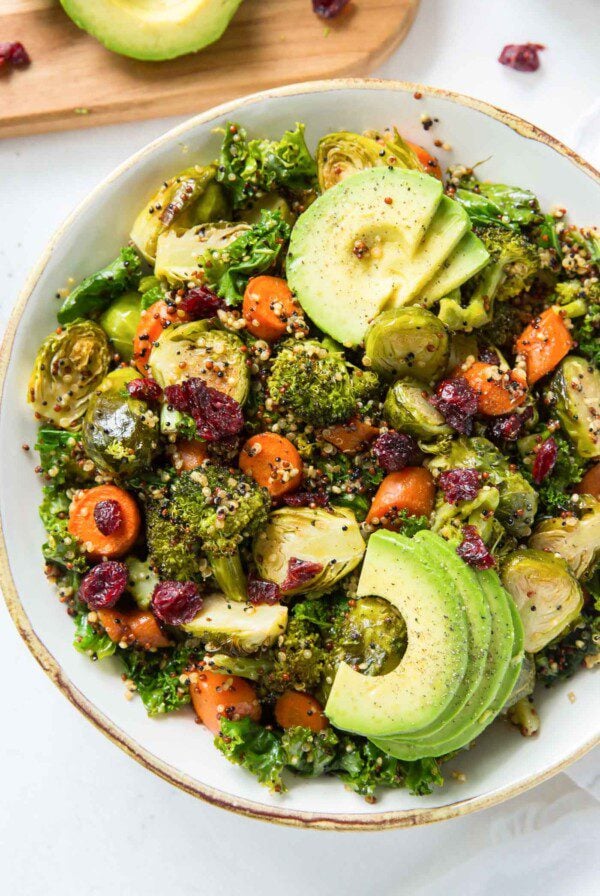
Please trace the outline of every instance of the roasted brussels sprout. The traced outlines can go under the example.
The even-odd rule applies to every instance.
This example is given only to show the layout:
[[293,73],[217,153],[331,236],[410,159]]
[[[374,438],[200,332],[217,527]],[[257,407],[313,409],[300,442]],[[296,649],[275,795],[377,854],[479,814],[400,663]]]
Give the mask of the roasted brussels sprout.
[[442,436],[451,434],[452,430],[438,410],[428,401],[429,393],[423,384],[413,380],[398,380],[388,391],[384,404],[383,412],[386,420],[392,428],[412,435],[419,439],[427,440],[436,439]]
[[406,626],[400,612],[387,601],[379,597],[363,597],[352,602],[345,611],[338,614],[333,623],[328,638],[334,645],[330,655],[333,669],[343,661],[366,675],[383,675],[389,673],[397,666],[405,652],[407,644]]
[[502,583],[512,597],[519,611],[524,628],[525,636],[524,649],[530,653],[537,653],[562,632],[578,617],[583,605],[583,593],[577,581],[563,559],[547,552],[528,548],[520,548],[507,556],[502,569]]
[[241,223],[232,224],[220,222],[212,225],[199,225],[186,230],[175,228],[170,229],[159,236],[156,249],[155,275],[173,284],[198,279],[198,273],[202,259],[206,252],[223,250],[241,235],[251,229],[249,224]]
[[264,604],[256,606],[249,604],[229,601],[223,594],[216,593],[204,596],[202,608],[195,618],[181,628],[203,641],[207,651],[215,651],[224,648],[236,654],[249,654],[273,643],[286,631],[288,610],[281,604],[270,605]]
[[404,307],[384,312],[376,317],[366,334],[365,343],[365,354],[370,360],[373,369],[381,376],[389,380],[396,377],[409,376],[425,382],[429,382],[439,377],[445,370],[449,354],[449,338],[447,329],[436,316],[428,310],[417,307]]
[[319,185],[323,192],[354,173],[373,167],[398,167],[421,170],[422,166],[414,152],[395,130],[393,136],[383,136],[373,131],[364,135],[351,132],[338,132],[327,135],[320,140],[317,151],[317,162]]
[[119,368],[106,376],[91,398],[83,421],[82,440],[87,454],[101,470],[120,475],[128,475],[150,467],[152,460],[160,449],[159,420],[143,401],[130,397],[125,384],[139,375],[130,368]]
[[166,328],[152,350],[149,363],[151,375],[163,388],[181,382],[185,379],[200,377],[209,386],[229,395],[241,404],[245,402],[249,389],[249,374],[242,342],[235,334],[215,327],[214,323],[203,320]]
[[558,554],[566,561],[577,578],[581,579],[592,573],[600,558],[600,502],[589,496],[583,496],[578,503],[579,518],[573,516],[557,517],[544,520],[537,526],[529,542],[532,548]]
[[[304,593],[316,597],[331,590],[336,583],[354,569],[361,560],[365,550],[365,544],[355,517],[349,509],[337,508],[331,511],[318,508],[286,508],[272,512],[263,530],[256,536],[253,547],[254,558],[260,578],[277,583],[284,595]],[[295,567],[299,561],[311,566],[310,577],[295,576]]]
[[461,539],[463,527],[467,525],[474,527],[486,544],[490,544],[495,538],[494,514],[497,512],[500,499],[498,489],[492,486],[484,485],[478,492],[475,498],[454,504],[446,501],[441,490],[437,494],[436,505],[431,526],[432,530],[448,540]]
[[530,534],[538,506],[538,497],[536,491],[520,472],[509,470],[503,477],[503,482],[499,485],[500,495],[500,500],[496,514],[498,520],[510,534],[520,537],[524,537]]
[[[214,181],[216,173],[216,166],[194,166],[183,171],[178,175],[163,183],[157,194],[147,202],[135,221],[131,233],[131,239],[145,258],[152,263],[156,255],[158,237],[174,225],[180,228],[187,228],[216,219],[203,216],[207,211],[218,212],[218,217],[222,218],[227,210],[221,189]],[[202,208],[202,201],[210,186],[212,199]],[[222,200],[215,205],[215,189],[219,191]]]
[[63,429],[78,429],[94,391],[100,384],[107,373],[110,361],[110,350],[106,336],[101,327],[90,321],[81,320],[67,325],[58,332],[52,332],[44,341],[38,351],[28,386],[28,401],[41,419],[51,422]]
[[124,294],[113,302],[100,318],[99,322],[109,339],[114,349],[124,361],[130,361],[133,355],[133,341],[140,318],[142,298],[141,293],[132,291]]
[[569,355],[562,362],[552,382],[552,390],[556,403],[556,411],[564,429],[572,441],[578,453],[585,458],[593,458],[600,457],[600,373],[589,360],[577,356]]

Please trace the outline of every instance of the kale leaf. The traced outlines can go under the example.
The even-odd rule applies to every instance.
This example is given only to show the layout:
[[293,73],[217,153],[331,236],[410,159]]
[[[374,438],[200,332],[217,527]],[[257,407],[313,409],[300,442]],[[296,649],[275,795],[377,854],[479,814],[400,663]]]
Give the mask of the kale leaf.
[[540,219],[538,202],[534,194],[530,191],[521,188],[492,183],[474,182],[475,190],[459,187],[453,196],[466,210],[473,224],[478,225],[486,225],[493,224],[516,230],[531,225]]
[[77,651],[90,657],[95,660],[100,660],[114,654],[117,648],[116,643],[111,640],[107,634],[93,627],[89,622],[87,609],[82,605],[79,611],[75,617],[75,636],[73,641],[73,645]]
[[162,649],[152,653],[135,647],[119,653],[126,676],[133,681],[149,715],[153,716],[177,710],[190,702],[189,686],[180,682],[180,675],[198,658],[198,646],[184,642],[173,647]]
[[582,615],[578,624],[565,636],[553,641],[535,655],[536,674],[537,680],[542,682],[546,687],[551,687],[559,681],[568,679],[577,673],[585,662],[587,657],[600,657],[600,615]]
[[92,312],[101,310],[122,294],[129,289],[137,287],[141,274],[141,263],[139,257],[133,248],[126,246],[121,249],[118,257],[106,267],[84,279],[79,285],[74,288],[64,301],[57,315],[59,323],[64,324],[72,322],[77,318],[87,316]]
[[65,569],[74,570],[78,572],[85,572],[89,566],[85,555],[81,553],[76,539],[68,532],[68,517],[70,501],[62,487],[54,484],[43,488],[43,499],[39,509],[39,514],[48,536],[47,540],[42,547],[43,556],[48,563],[53,564]]
[[270,790],[282,791],[286,789],[282,779],[282,773],[286,763],[286,755],[279,735],[246,717],[237,721],[221,720],[221,734],[215,738],[215,745],[232,763],[243,766],[257,778],[259,782],[268,786]]

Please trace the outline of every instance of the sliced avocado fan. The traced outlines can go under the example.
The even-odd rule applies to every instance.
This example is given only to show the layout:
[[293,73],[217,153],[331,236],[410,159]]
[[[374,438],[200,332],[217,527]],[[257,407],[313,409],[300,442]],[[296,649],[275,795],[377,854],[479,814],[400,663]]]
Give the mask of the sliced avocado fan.
[[468,215],[458,203],[443,195],[442,184],[436,179],[420,172],[396,168],[373,168],[353,174],[324,193],[301,215],[293,229],[287,263],[287,276],[291,287],[308,316],[324,331],[346,346],[360,345],[370,323],[382,311],[418,301],[423,294],[430,305],[439,291],[458,287],[481,268],[489,256],[481,243],[471,232]]
[[197,51],[215,41],[222,35],[242,0],[60,0],[64,10],[77,25],[95,37],[109,49],[123,55],[142,60],[164,60]]

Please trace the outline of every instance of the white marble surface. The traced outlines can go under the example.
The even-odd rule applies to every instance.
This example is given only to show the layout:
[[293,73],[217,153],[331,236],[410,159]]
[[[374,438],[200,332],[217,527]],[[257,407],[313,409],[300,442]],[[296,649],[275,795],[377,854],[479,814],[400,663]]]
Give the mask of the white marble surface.
[[[0,738],[0,859],[2,891],[13,896],[110,896],[158,896],[167,893],[204,894],[242,886],[247,893],[326,894],[337,892],[352,896],[411,893],[415,896],[502,894],[509,888],[515,893],[542,896],[552,892],[583,896],[597,892],[597,831],[600,820],[598,751],[539,788],[495,809],[433,827],[369,835],[321,833],[278,828],[234,816],[206,806],[149,774],[110,744],[71,707],[33,662],[0,604],[0,679],[3,683],[3,721]],[[378,74],[450,88],[485,99],[531,120],[600,164],[597,96],[600,70],[597,53],[600,13],[599,0],[422,0],[419,16],[408,39]],[[112,128],[0,142],[0,329],[24,279],[54,228],[89,189],[118,163],[168,126],[169,121],[153,121]],[[529,41],[547,44],[539,73],[520,74],[499,66],[495,59],[504,43]]]

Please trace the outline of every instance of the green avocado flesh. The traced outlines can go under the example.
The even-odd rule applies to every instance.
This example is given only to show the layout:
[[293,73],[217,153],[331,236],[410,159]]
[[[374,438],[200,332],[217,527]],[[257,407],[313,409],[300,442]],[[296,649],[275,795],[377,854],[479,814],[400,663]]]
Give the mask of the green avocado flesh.
[[287,264],[288,282],[308,316],[325,332],[346,346],[359,345],[373,319],[382,311],[418,301],[423,290],[440,291],[434,279],[440,271],[440,283],[458,285],[482,267],[482,246],[477,237],[465,241],[471,229],[468,215],[458,203],[443,195],[441,182],[414,170],[374,168],[355,173],[325,192],[301,215],[292,232]]
[[419,296],[419,304],[428,306],[452,292],[480,271],[487,263],[489,259],[489,254],[481,240],[469,230],[463,237],[435,275],[428,281],[422,289]]
[[467,745],[492,722],[501,710],[515,683],[522,665],[523,651],[523,641],[522,628],[517,610],[507,592],[503,589],[495,572],[486,571],[475,573],[489,605],[492,626],[490,642],[483,673],[475,690],[459,712],[436,733],[421,738],[415,737],[410,743],[392,738],[377,740],[376,744],[398,758],[405,760],[413,760],[425,757],[444,755]]
[[343,662],[337,670],[325,711],[335,727],[376,738],[392,734],[416,732],[433,723],[445,711],[462,685],[469,657],[466,613],[461,596],[447,586],[442,569],[429,564],[425,550],[411,540],[393,532],[379,531],[370,537],[357,592],[358,596],[374,595],[385,598],[401,612],[407,627],[407,649],[399,665],[388,674],[374,677],[364,676]]
[[169,59],[199,50],[218,39],[222,35],[242,0],[60,0],[64,10],[79,27],[91,34],[112,51],[141,60],[160,60]]

